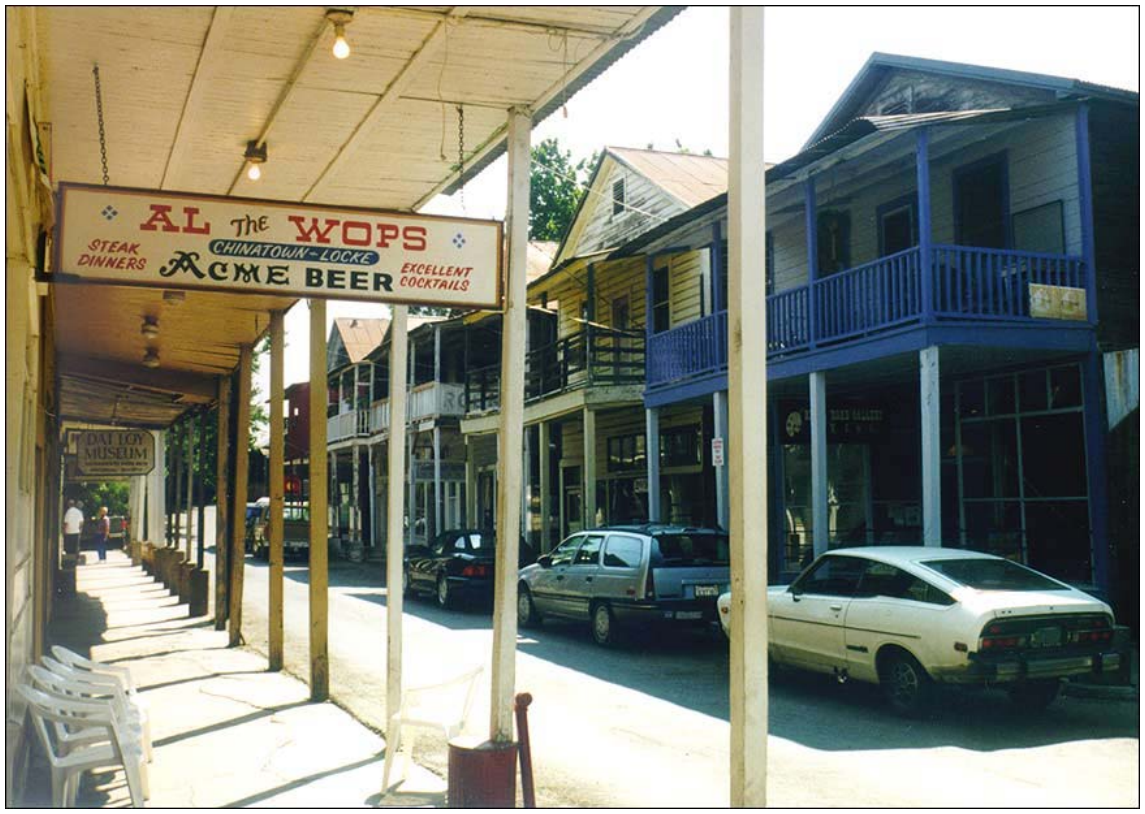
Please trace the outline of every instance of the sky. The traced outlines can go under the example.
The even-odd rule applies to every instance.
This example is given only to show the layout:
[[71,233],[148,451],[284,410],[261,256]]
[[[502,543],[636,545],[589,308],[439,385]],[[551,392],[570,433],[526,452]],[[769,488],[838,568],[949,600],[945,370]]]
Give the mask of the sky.
[[[764,79],[765,95],[764,152],[768,162],[779,162],[795,154],[874,51],[1062,76],[1139,91],[1139,13],[1137,8],[812,8],[769,8],[765,13]],[[674,150],[677,142],[693,151],[728,155],[728,8],[689,7],[567,102],[567,117],[558,112],[534,128],[533,143],[554,136],[578,161],[605,145]],[[502,157],[466,186],[464,210],[459,195],[437,197],[423,210],[428,213],[500,219],[504,216],[507,161]],[[287,315],[286,384],[308,379],[308,308],[301,302]],[[327,323],[340,316],[385,317],[386,306],[330,301]],[[268,364],[263,364],[258,387],[268,393]]]

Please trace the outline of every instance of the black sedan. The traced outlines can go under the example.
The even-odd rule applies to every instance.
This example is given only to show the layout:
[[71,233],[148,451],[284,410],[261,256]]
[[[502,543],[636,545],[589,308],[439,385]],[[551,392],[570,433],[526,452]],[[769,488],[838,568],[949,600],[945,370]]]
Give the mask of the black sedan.
[[[434,596],[438,605],[444,608],[451,607],[458,598],[488,599],[493,596],[495,559],[493,533],[487,530],[469,529],[454,529],[440,533],[427,545],[412,545],[407,548],[403,578],[404,594],[425,593]],[[520,544],[519,566],[529,564],[533,559],[532,549],[523,540]]]

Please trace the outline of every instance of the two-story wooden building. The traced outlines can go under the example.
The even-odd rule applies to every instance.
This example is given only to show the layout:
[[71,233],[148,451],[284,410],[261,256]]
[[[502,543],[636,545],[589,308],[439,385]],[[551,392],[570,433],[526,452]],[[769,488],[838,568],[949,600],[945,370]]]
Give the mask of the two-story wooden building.
[[[759,429],[771,437],[770,488],[773,575],[791,575],[814,554],[838,545],[901,543],[970,546],[1017,559],[1071,581],[1117,594],[1113,573],[1121,542],[1110,537],[1102,354],[1136,346],[1139,326],[1138,94],[1055,77],[875,53],[798,155],[767,170],[766,254],[758,271],[766,281],[769,405],[759,405]],[[678,312],[677,292],[700,285],[703,305],[687,319],[647,322],[647,423],[648,471],[652,516],[664,519],[702,515],[710,492],[717,494],[720,518],[726,518],[726,469],[710,467],[709,487],[676,486],[663,451],[672,456],[734,442],[726,436],[726,195],[672,219],[607,256],[645,260],[647,308]],[[680,415],[708,416],[698,438],[674,435]],[[680,259],[702,250],[706,266],[680,266]]]
[[[646,305],[642,259],[608,257],[616,248],[726,190],[726,160],[698,155],[606,147],[598,161],[577,212],[554,257],[551,269],[530,281],[526,367],[524,523],[526,540],[543,552],[563,536],[584,527],[643,519],[648,516],[643,397]],[[495,512],[500,344],[497,318],[471,319],[466,383],[466,417],[460,424],[468,446],[470,517],[490,525]],[[702,309],[700,282],[690,282],[677,293],[681,309]],[[697,251],[680,260],[680,268],[706,269],[704,251]]]

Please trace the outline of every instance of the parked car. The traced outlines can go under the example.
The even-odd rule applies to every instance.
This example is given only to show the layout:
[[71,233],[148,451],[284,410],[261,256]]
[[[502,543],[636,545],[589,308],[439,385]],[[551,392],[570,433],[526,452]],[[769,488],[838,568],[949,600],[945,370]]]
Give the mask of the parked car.
[[[1121,657],[1111,650],[1115,624],[1110,606],[1092,596],[1030,568],[990,554],[958,549],[927,547],[864,547],[835,550],[822,555],[790,585],[768,588],[769,656],[776,663],[880,685],[892,709],[910,717],[925,709],[936,683],[977,684],[1007,689],[1015,703],[1030,709],[1043,709],[1057,697],[1063,676],[1117,671]],[[726,630],[730,620],[730,593],[719,598],[720,619]]]
[[[308,557],[310,533],[308,504],[294,504],[286,503],[283,508],[283,549],[284,559],[296,558],[301,559]],[[253,535],[252,552],[257,559],[269,560],[269,528],[270,512],[269,497],[264,504],[259,500],[259,509],[250,529]]]
[[717,530],[660,525],[616,526],[578,533],[569,537],[550,553],[539,557],[537,563],[521,570],[518,591],[518,622],[526,628],[549,616],[590,622],[593,638],[599,645],[613,645],[624,626],[653,623],[682,624],[715,624],[717,598],[729,585],[729,546],[727,534]]
[[[108,541],[109,545],[122,544],[124,540],[127,527],[127,522],[125,516],[109,516],[109,536]],[[93,545],[99,529],[99,520],[96,516],[86,519],[81,529],[81,545],[89,543]]]
[[[489,599],[494,595],[495,535],[492,531],[473,529],[457,529],[441,532],[427,545],[409,545],[406,550],[403,574],[403,594],[425,593],[433,595],[440,607],[449,608],[460,598]],[[533,562],[533,549],[522,540],[519,545],[519,567]]]

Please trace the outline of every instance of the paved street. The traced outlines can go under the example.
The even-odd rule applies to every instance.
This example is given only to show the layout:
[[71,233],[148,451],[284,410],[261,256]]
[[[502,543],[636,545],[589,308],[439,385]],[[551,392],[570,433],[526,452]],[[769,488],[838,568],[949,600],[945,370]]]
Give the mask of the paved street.
[[[1022,716],[1001,693],[948,691],[932,720],[908,723],[888,714],[874,688],[795,674],[782,674],[772,679],[769,802],[778,806],[1114,806],[1138,804],[1138,704],[1062,697],[1045,715]],[[551,806],[711,806],[728,804],[727,652],[725,643],[716,635],[664,637],[610,651],[594,646],[586,627],[554,623],[520,637],[517,688],[533,693],[530,721],[539,803]],[[385,597],[380,566],[332,563],[330,650],[332,690],[335,700],[373,728],[384,729]],[[488,607],[443,611],[424,599],[408,602],[404,657],[409,685],[431,683],[487,660],[492,649]],[[308,673],[307,570],[301,564],[286,564],[286,668],[304,679]],[[267,566],[248,558],[245,582],[244,629],[249,646],[266,652]],[[445,745],[428,738],[418,744],[418,762],[445,776]],[[488,717],[487,677],[470,725],[480,733]]]

